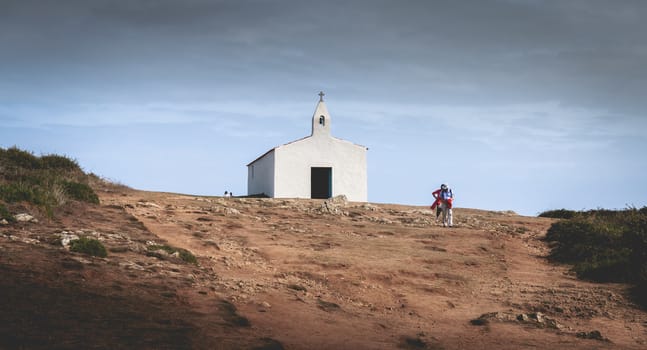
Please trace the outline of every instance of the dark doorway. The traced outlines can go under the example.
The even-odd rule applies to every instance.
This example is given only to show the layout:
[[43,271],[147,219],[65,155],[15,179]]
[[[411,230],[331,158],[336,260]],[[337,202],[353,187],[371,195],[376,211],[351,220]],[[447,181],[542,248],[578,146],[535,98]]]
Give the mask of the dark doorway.
[[311,199],[326,199],[331,197],[332,193],[332,168],[326,167],[311,167]]

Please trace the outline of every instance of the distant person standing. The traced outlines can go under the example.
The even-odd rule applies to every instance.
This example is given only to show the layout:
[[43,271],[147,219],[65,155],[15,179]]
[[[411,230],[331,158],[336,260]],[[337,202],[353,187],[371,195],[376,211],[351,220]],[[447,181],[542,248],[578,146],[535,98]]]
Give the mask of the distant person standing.
[[[453,193],[451,189],[446,184],[442,184],[440,188],[432,193],[435,199],[435,201],[431,208],[434,209],[434,207],[438,208],[442,214],[442,221],[444,227],[453,227],[453,217],[452,213],[453,201]],[[439,214],[437,210],[437,219]]]

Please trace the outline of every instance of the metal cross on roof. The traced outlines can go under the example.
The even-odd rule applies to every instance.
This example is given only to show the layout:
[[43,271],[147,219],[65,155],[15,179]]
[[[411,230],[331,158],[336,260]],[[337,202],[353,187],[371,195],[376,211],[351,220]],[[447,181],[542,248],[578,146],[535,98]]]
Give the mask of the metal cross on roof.
[[320,91],[318,95],[320,96],[320,102],[323,102],[323,96],[326,94],[322,91]]

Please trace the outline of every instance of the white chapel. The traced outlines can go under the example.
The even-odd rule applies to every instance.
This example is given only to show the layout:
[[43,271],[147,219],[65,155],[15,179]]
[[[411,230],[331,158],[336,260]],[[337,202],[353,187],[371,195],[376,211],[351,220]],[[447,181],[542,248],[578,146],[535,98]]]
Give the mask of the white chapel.
[[248,169],[248,196],[263,195],[274,198],[304,198],[323,199],[341,195],[345,195],[349,201],[367,202],[367,148],[348,141],[336,138],[331,135],[331,119],[323,99],[324,93],[319,92],[320,98],[312,118],[312,132],[310,136],[273,148],[247,165]]

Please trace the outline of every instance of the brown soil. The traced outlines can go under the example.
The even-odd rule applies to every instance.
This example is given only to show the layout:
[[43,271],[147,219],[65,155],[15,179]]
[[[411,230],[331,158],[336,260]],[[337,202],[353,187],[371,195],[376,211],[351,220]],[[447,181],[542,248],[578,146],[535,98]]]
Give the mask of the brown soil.
[[[470,348],[637,349],[647,348],[647,315],[630,302],[625,284],[598,284],[577,280],[567,267],[547,262],[548,245],[541,240],[552,220],[519,216],[512,213],[455,208],[455,228],[444,228],[435,222],[432,212],[423,207],[308,200],[252,199],[201,197],[120,189],[100,192],[101,206],[70,204],[55,215],[56,219],[0,226],[0,349],[459,349]],[[98,237],[110,251],[106,259],[67,251],[61,244],[61,238],[70,235]],[[198,258],[197,266],[162,251],[150,251],[152,244],[186,248]]]

